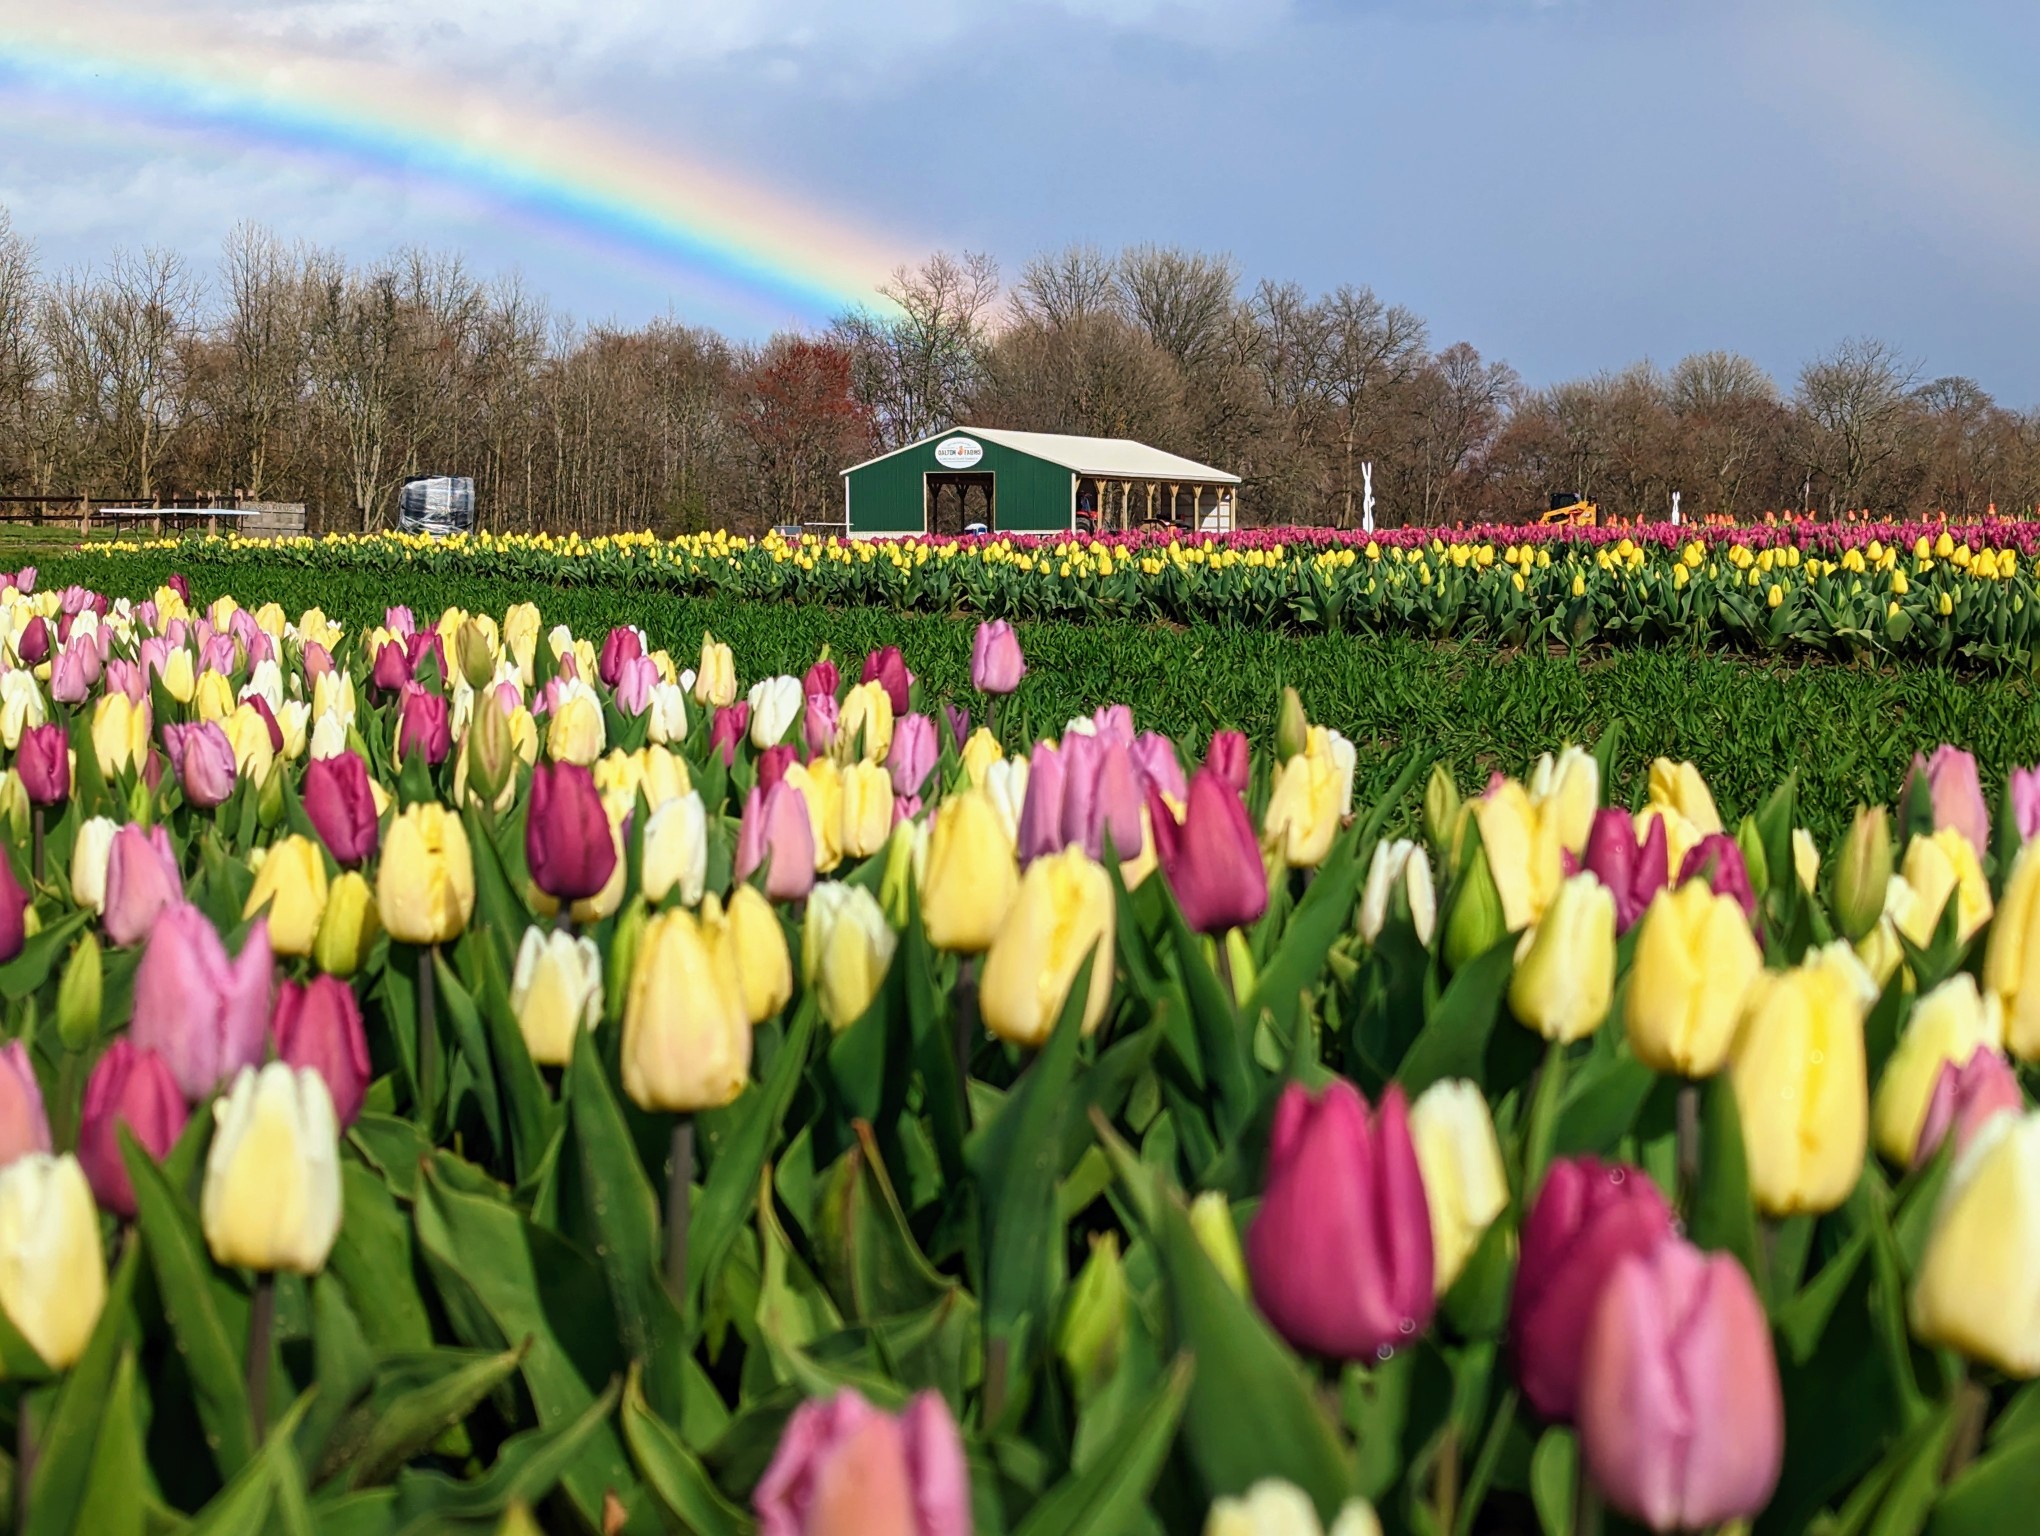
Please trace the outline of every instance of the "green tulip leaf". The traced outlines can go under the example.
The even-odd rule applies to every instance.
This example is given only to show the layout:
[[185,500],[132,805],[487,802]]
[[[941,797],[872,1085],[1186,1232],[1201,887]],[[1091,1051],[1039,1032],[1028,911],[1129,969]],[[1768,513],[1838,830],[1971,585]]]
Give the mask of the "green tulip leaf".
[[1031,1509],[1014,1536],[1110,1536],[1139,1527],[1148,1494],[1171,1447],[1190,1392],[1195,1366],[1187,1356],[1179,1358],[1160,1385],[1127,1417],[1111,1440],[1100,1447],[1090,1465],[1049,1490]]
[[1500,1014],[1513,968],[1515,938],[1505,937],[1457,971],[1430,1011],[1423,1028],[1393,1074],[1413,1099],[1433,1083],[1448,1078],[1466,1078],[1481,1082],[1486,1051]]
[[660,1503],[694,1536],[750,1536],[756,1522],[722,1495],[693,1452],[669,1424],[652,1413],[644,1398],[640,1376],[634,1369],[625,1387],[621,1417],[626,1442],[637,1466]]
[[[37,1453],[28,1521],[22,1536],[54,1536],[80,1529],[79,1513],[89,1502],[102,1439],[124,1433],[114,1400],[121,1374],[127,1372],[128,1414],[125,1431],[133,1431],[132,1359],[122,1348],[132,1324],[131,1311],[140,1255],[132,1243],[115,1269],[98,1322],[84,1350],[64,1378],[47,1421],[37,1428]],[[115,1446],[103,1453],[116,1460],[125,1453]],[[16,1379],[11,1361],[7,1362],[7,1379]]]

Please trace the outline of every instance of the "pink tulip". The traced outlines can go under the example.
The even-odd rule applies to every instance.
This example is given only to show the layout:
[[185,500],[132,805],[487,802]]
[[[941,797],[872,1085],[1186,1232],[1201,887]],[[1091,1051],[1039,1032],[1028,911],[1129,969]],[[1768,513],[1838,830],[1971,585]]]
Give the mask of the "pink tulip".
[[61,724],[50,722],[24,728],[15,765],[30,804],[46,807],[62,805],[69,798],[71,783],[69,735]]
[[903,715],[909,710],[909,694],[913,679],[898,648],[893,645],[872,652],[866,659],[859,683],[879,682],[889,697],[895,716]]
[[376,653],[370,677],[371,688],[382,693],[396,693],[413,679],[403,642],[393,639],[383,643]]
[[414,616],[408,605],[400,605],[386,608],[383,627],[393,635],[407,640],[416,633],[416,624]]
[[939,757],[934,725],[931,717],[921,713],[907,713],[898,718],[886,764],[896,794],[918,794]]
[[1148,805],[1160,865],[1186,922],[1195,931],[1216,936],[1257,921],[1265,912],[1268,899],[1267,877],[1253,829],[1240,796],[1208,768],[1199,770],[1187,786],[1185,818],[1180,825],[1152,785],[1148,791]]
[[960,1437],[945,1400],[930,1390],[916,1395],[897,1419],[873,1407],[853,1389],[845,1389],[829,1400],[803,1403],[788,1421],[772,1460],[752,1496],[760,1521],[759,1536],[971,1536],[973,1524],[969,1478]]
[[103,680],[106,691],[123,693],[135,706],[144,703],[148,696],[148,684],[144,669],[138,663],[116,658],[105,662]]
[[1741,849],[1734,839],[1723,833],[1706,835],[1689,851],[1681,867],[1676,884],[1681,885],[1696,879],[1704,880],[1715,894],[1733,896],[1747,919],[1756,920],[1757,905]]
[[748,701],[741,700],[731,705],[718,707],[711,720],[709,746],[711,754],[719,754],[726,768],[733,766],[735,756],[743,741],[749,726],[750,708]]
[[206,721],[188,724],[168,724],[163,729],[164,748],[188,803],[207,810],[223,803],[234,792],[237,768],[233,748],[219,723]]
[[840,690],[840,673],[834,662],[825,658],[819,660],[808,669],[803,679],[803,693],[810,701],[817,696],[825,696],[833,700]]
[[625,663],[644,657],[643,641],[636,631],[627,627],[619,626],[611,629],[602,645],[597,666],[598,676],[605,685],[613,690],[619,685]]
[[1521,1250],[1511,1303],[1510,1331],[1519,1381],[1532,1406],[1547,1420],[1570,1423],[1577,1409],[1582,1343],[1601,1287],[1619,1258],[1651,1249],[1672,1230],[1672,1214],[1658,1186],[1638,1168],[1583,1158],[1558,1160],[1550,1168],[1521,1232]]
[[1609,1506],[1660,1531],[1708,1528],[1757,1515],[1768,1503],[1782,1469],[1784,1434],[1782,1390],[1768,1321],[1745,1269],[1729,1254],[1704,1254],[1685,1241],[1668,1237],[1646,1253],[1626,1255],[1613,1266],[1594,1308],[1583,1350],[1579,1414],[1580,1444],[1585,1463]]
[[1130,746],[1134,739],[1134,722],[1131,707],[1125,704],[1113,704],[1100,707],[1094,714],[1093,721],[1098,739],[1109,741],[1115,739]]
[[1619,932],[1626,932],[1642,915],[1657,892],[1668,883],[1668,851],[1663,817],[1650,817],[1649,828],[1640,847],[1636,839],[1633,818],[1627,812],[1611,806],[1596,812],[1585,848],[1584,866],[1614,897]]
[[313,760],[307,767],[302,794],[303,807],[314,829],[333,857],[342,865],[358,865],[374,854],[379,842],[378,817],[365,761],[353,751],[343,751],[329,758]]
[[150,635],[144,638],[138,648],[138,660],[146,679],[153,679],[161,674],[173,647],[171,641],[165,636]]
[[917,795],[896,795],[894,799],[892,825],[896,827],[903,822],[912,822],[920,816],[924,808],[923,800]]
[[1130,741],[1113,736],[1086,736],[1079,733],[1065,738],[1063,745],[1066,770],[1061,831],[1064,845],[1082,843],[1091,858],[1101,859],[1108,838],[1122,862],[1138,857],[1145,846],[1140,817],[1142,799],[1139,775],[1134,767]]
[[746,800],[735,853],[735,879],[745,880],[762,867],[766,868],[765,894],[776,900],[791,901],[804,900],[812,888],[815,874],[813,834],[805,799],[798,788],[782,780],[768,789],[752,788]]
[[121,1151],[118,1127],[123,1123],[152,1158],[159,1161],[170,1151],[187,1126],[188,1110],[170,1066],[154,1051],[138,1048],[129,1037],[117,1037],[96,1063],[86,1084],[76,1154],[100,1206],[120,1216],[131,1219],[137,1210],[133,1188]]
[[200,649],[199,664],[200,671],[214,671],[229,680],[240,664],[240,648],[232,634],[214,634],[206,640]]
[[37,568],[33,566],[24,566],[8,582],[24,595],[32,594],[37,578]]
[[415,753],[422,753],[429,767],[439,767],[451,752],[451,733],[447,699],[415,683],[408,683],[402,691],[397,749],[399,761],[406,761]]
[[278,1058],[294,1067],[311,1067],[327,1085],[343,1132],[357,1119],[373,1074],[360,1009],[350,985],[338,977],[321,974],[305,984],[287,980],[279,988],[272,1024]]
[[1065,759],[1061,750],[1044,742],[1037,745],[1033,752],[1017,837],[1019,859],[1024,864],[1061,849],[1065,844],[1061,831],[1066,788]]
[[1976,760],[1972,754],[1945,743],[1924,759],[1916,754],[1907,778],[1907,787],[1923,775],[1927,786],[1935,829],[1958,829],[1972,844],[1980,858],[1989,851],[1990,814],[1982,792]]
[[1250,749],[1246,736],[1237,730],[1218,730],[1213,733],[1206,753],[1205,766],[1213,771],[1237,793],[1244,795],[1251,780]]
[[106,873],[103,924],[108,937],[119,946],[141,942],[162,913],[183,901],[182,878],[166,832],[160,825],[146,830],[135,822],[120,826],[112,839]]
[[1965,1064],[1944,1063],[1937,1077],[1926,1108],[1913,1159],[1915,1168],[1930,1160],[1952,1131],[1958,1156],[1992,1117],[1999,1113],[2023,1114],[2026,1102],[2017,1077],[2006,1059],[1990,1048],[1979,1045]]
[[803,726],[803,736],[810,756],[819,756],[827,753],[833,745],[838,731],[839,705],[832,694],[810,692],[806,698]]
[[1264,1201],[1247,1235],[1246,1253],[1255,1299],[1276,1330],[1298,1347],[1339,1359],[1364,1360],[1411,1343],[1427,1326],[1434,1308],[1434,1263],[1427,1201],[1408,1125],[1406,1100],[1399,1085],[1391,1085],[1374,1113],[1351,1083],[1338,1078],[1318,1097],[1294,1082],[1284,1090],[1272,1121]]
[[0,964],[16,959],[26,944],[26,917],[30,900],[14,873],[11,856],[0,847]]
[[2036,834],[2040,834],[2040,767],[2028,768],[2014,767],[2009,774],[2009,795],[2016,825],[2022,842],[2031,840]]
[[594,896],[605,887],[615,871],[617,855],[606,812],[590,768],[570,763],[540,764],[534,768],[525,837],[526,860],[533,880],[540,890],[560,901],[580,901]]
[[615,703],[622,713],[632,718],[642,715],[649,706],[653,690],[661,681],[656,664],[646,657],[639,656],[622,662],[613,691]]
[[305,641],[302,651],[302,665],[305,678],[308,683],[315,682],[317,677],[334,672],[335,666],[330,651],[321,643],[314,641]]
[[63,589],[59,597],[60,612],[67,618],[94,606],[96,595],[89,589],[75,583]]
[[51,693],[56,702],[74,705],[83,703],[102,676],[103,668],[99,653],[93,641],[80,637],[65,645],[52,661],[51,676]]
[[241,1067],[260,1064],[270,1014],[273,964],[266,919],[257,919],[238,956],[230,959],[217,932],[198,908],[182,903],[168,907],[157,919],[135,975],[132,1038],[138,1047],[161,1053],[188,1102],[200,1101]]
[[787,771],[797,760],[794,748],[789,744],[782,743],[765,749],[758,754],[756,766],[756,786],[761,790],[767,791],[784,779]]
[[1016,690],[1027,669],[1023,659],[1017,635],[1012,626],[1004,620],[992,620],[980,623],[975,633],[970,671],[972,686],[979,692],[996,695],[1010,694]]
[[1153,732],[1144,732],[1135,739],[1131,751],[1133,763],[1144,788],[1149,789],[1178,805],[1185,803],[1187,792],[1186,777],[1173,743],[1169,738]]
[[25,1044],[17,1038],[0,1051],[0,1166],[6,1166],[26,1154],[52,1152],[52,1140],[41,1089]]

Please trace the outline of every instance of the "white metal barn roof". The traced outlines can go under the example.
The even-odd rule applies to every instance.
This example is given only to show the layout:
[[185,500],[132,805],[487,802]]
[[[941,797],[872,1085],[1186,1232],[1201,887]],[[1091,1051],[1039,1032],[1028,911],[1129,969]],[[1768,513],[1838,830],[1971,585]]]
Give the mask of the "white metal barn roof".
[[[1090,477],[1240,485],[1239,476],[1130,440],[961,426],[925,439],[894,452],[903,452],[936,439],[959,435],[978,438]],[[886,454],[841,471],[845,476],[891,455]]]

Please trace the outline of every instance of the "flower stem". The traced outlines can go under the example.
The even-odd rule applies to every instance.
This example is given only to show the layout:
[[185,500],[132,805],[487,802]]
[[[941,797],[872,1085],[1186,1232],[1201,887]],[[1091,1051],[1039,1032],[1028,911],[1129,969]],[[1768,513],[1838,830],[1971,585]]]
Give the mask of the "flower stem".
[[418,977],[417,1086],[420,1118],[429,1126],[432,1121],[436,1087],[436,1061],[438,1050],[435,997],[437,945],[422,949]]
[[1943,1483],[1952,1481],[1974,1458],[1981,1444],[1990,1401],[1988,1389],[1976,1380],[1965,1364],[1953,1395],[1955,1426],[1943,1471]]
[[31,1486],[37,1458],[37,1450],[31,1416],[29,1392],[24,1391],[18,1400],[15,1481],[15,1531],[27,1530],[31,1509]]
[[686,1297],[694,1149],[694,1127],[692,1114],[682,1113],[674,1118],[671,1136],[669,1180],[666,1205],[666,1272],[670,1288],[676,1297]]
[[1602,1536],[1602,1507],[1598,1491],[1586,1466],[1583,1452],[1579,1454],[1576,1472],[1573,1518],[1573,1536]]
[[32,809],[32,875],[34,883],[39,886],[43,883],[45,876],[45,808],[38,803]]
[[259,1446],[266,1438],[268,1424],[267,1403],[275,1312],[275,1286],[273,1273],[261,1270],[256,1276],[250,1318],[246,1368],[246,1389],[255,1432],[255,1443]]
[[1690,1080],[1681,1081],[1676,1100],[1676,1136],[1679,1207],[1690,1221],[1698,1191],[1701,1157],[1700,1092],[1698,1084]]
[[971,1061],[982,1030],[977,979],[977,957],[965,955],[961,961],[954,995],[955,1011],[955,1051],[958,1070],[958,1086],[966,1095],[965,1112],[968,1117],[967,1086]]

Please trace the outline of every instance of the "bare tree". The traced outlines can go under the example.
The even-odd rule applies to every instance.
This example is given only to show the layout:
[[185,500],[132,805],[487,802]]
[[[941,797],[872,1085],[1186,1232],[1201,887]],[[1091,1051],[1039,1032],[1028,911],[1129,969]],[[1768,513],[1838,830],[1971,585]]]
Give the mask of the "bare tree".
[[1236,304],[1239,275],[1232,258],[1146,245],[1133,248],[1120,258],[1119,280],[1128,316],[1183,369],[1192,372],[1210,361],[1221,347]]
[[1794,400],[1804,421],[1808,466],[1826,485],[1828,511],[1857,510],[1870,503],[1877,480],[1904,448],[1910,416],[1908,394],[1917,377],[1917,366],[1903,360],[1894,348],[1879,340],[1851,339],[1802,370]]
[[1099,315],[1122,313],[1123,299],[1119,284],[1120,264],[1092,245],[1076,244],[1056,254],[1037,256],[1027,261],[1008,301],[1015,321],[1052,328],[1080,324]]
[[837,319],[831,335],[852,357],[856,394],[876,424],[880,445],[890,448],[917,440],[956,423],[976,383],[988,312],[1000,292],[997,265],[989,256],[967,252],[960,258],[937,252],[917,269],[898,268],[880,292],[894,305],[891,314],[859,309]]

